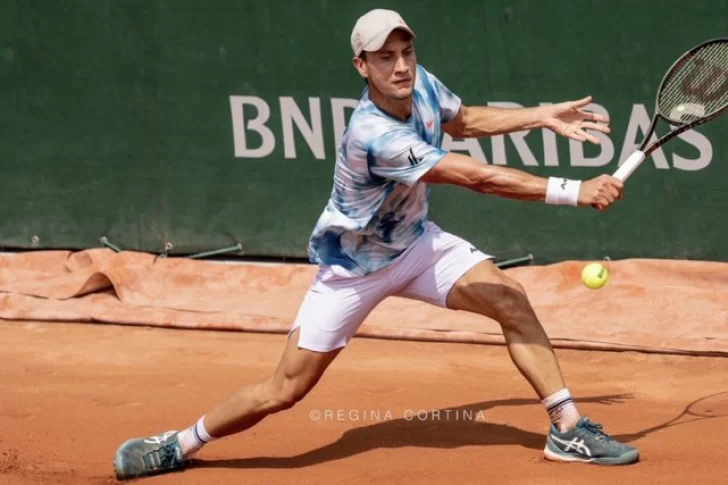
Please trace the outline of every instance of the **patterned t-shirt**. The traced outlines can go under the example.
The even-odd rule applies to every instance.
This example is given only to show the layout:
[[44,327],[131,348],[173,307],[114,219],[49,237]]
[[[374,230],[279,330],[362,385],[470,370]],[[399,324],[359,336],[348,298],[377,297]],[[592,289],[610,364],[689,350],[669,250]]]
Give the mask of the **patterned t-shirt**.
[[418,65],[412,100],[412,113],[407,121],[399,120],[381,110],[370,100],[366,88],[350,120],[337,155],[331,196],[312,233],[309,243],[310,260],[318,264],[343,267],[351,274],[364,275],[386,267],[423,234],[427,225],[429,186],[417,181],[438,163],[447,152],[441,149],[443,133],[441,125],[454,118],[460,109],[461,101],[433,75]]

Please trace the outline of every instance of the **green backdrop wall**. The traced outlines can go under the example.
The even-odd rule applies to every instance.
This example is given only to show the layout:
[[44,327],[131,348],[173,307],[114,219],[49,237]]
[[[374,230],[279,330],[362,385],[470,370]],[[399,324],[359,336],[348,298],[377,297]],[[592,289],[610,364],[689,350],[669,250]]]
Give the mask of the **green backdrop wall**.
[[[541,130],[468,142],[448,139],[446,146],[490,163],[523,169],[536,174],[586,178],[612,172],[641,139],[654,107],[654,93],[665,70],[685,50],[707,39],[728,34],[728,2],[543,1],[513,0],[442,2],[433,0],[378,2],[291,1],[93,0],[58,2],[0,0],[0,248],[94,248],[104,236],[121,248],[159,252],[171,241],[174,253],[188,254],[242,243],[244,255],[305,257],[309,234],[330,193],[336,144],[364,84],[351,65],[349,37],[354,20],[368,9],[381,6],[398,9],[416,31],[419,61],[469,104],[523,106],[594,96],[595,109],[610,114],[613,134],[598,147],[579,145]],[[628,181],[625,199],[607,213],[486,197],[455,187],[434,187],[430,218],[501,258],[533,253],[539,261],[581,258],[665,257],[725,260],[728,160],[727,120],[719,120],[669,145],[646,162]]]

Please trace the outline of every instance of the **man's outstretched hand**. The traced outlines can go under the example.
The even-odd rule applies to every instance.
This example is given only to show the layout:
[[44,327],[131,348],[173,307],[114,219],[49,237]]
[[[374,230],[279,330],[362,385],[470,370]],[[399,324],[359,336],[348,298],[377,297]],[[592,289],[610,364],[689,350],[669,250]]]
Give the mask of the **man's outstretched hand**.
[[609,121],[609,117],[586,111],[581,109],[589,104],[592,100],[592,96],[588,96],[578,101],[569,101],[542,107],[543,111],[543,126],[553,131],[558,134],[581,142],[586,141],[599,145],[600,143],[599,139],[593,135],[586,132],[585,130],[593,130],[606,134],[610,134]]

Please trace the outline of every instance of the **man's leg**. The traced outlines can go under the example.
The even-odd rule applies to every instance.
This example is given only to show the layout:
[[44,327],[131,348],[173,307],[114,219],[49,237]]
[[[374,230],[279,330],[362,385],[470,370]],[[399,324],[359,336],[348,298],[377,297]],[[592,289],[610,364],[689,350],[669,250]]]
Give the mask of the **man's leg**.
[[630,463],[638,458],[638,450],[617,443],[601,432],[600,426],[581,418],[564,382],[559,364],[549,340],[530,303],[523,287],[494,265],[489,256],[482,253],[466,241],[432,226],[423,240],[408,256],[402,267],[416,267],[417,273],[397,292],[399,296],[427,302],[437,306],[476,313],[492,318],[500,324],[513,362],[540,398],[552,422],[545,453],[548,458],[569,461],[595,461],[601,463]]
[[172,470],[184,466],[188,459],[209,441],[231,435],[248,429],[269,415],[290,408],[302,399],[318,383],[324,372],[349,341],[374,307],[390,294],[391,289],[388,271],[360,277],[335,275],[330,269],[322,268],[304,299],[278,365],[269,379],[241,387],[191,426],[181,432],[171,431],[155,436],[128,440],[118,449],[114,462],[117,478],[126,479]]
[[298,348],[300,329],[295,329],[286,343],[282,357],[273,375],[268,379],[241,387],[192,426],[180,433],[172,431],[153,437],[129,440],[120,447],[115,459],[116,474],[118,479],[128,479],[183,467],[188,459],[207,442],[240,432],[253,426],[267,416],[292,407],[303,398],[314,387],[330,364],[340,352],[341,348],[326,352],[317,352]]
[[614,440],[602,431],[601,425],[592,422],[579,414],[564,381],[559,364],[546,332],[539,321],[522,285],[508,276],[490,261],[484,261],[477,264],[456,281],[447,298],[447,308],[472,312],[492,318],[500,324],[513,362],[541,399],[551,418],[552,424],[544,452],[546,457],[551,460],[590,462],[609,465],[627,464],[638,460],[639,454],[637,449]]
[[342,348],[326,352],[316,352],[298,347],[299,328],[292,333],[286,345],[280,362],[274,374],[268,380],[243,386],[214,408],[204,418],[204,426],[209,435],[220,438],[241,432],[253,426],[270,414],[289,409],[302,399],[318,383],[324,372],[335,358],[341,352]]
[[[516,281],[510,278],[490,261],[485,261],[478,264],[462,276],[454,285],[447,299],[447,307],[454,310],[461,310],[481,314],[498,322],[502,329],[512,360],[522,374],[529,381],[541,400],[565,388],[564,380],[551,344],[528,299],[524,288]],[[568,427],[575,425],[578,420],[577,416],[573,421],[564,423]]]

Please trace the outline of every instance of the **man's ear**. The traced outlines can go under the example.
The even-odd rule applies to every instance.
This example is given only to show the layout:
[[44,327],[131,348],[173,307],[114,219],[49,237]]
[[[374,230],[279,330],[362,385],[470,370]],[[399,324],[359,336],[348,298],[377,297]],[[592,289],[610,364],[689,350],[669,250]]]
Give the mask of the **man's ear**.
[[355,67],[359,73],[364,79],[368,78],[368,67],[365,60],[363,56],[358,56],[353,58],[353,63]]

